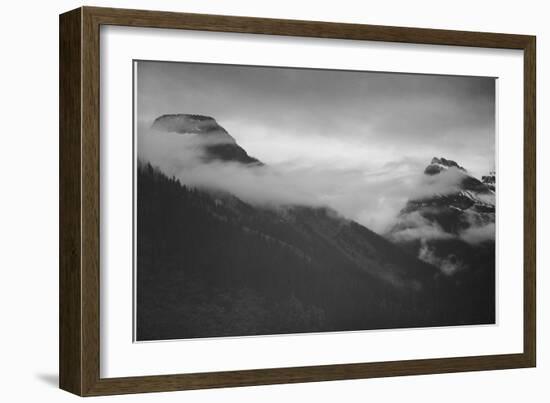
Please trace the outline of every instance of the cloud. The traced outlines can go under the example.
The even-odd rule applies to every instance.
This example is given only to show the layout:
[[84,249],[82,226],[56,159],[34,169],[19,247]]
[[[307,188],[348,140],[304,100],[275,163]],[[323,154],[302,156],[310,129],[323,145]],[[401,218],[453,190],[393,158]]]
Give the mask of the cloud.
[[428,243],[426,241],[422,241],[420,250],[419,251],[418,258],[424,261],[437,267],[445,274],[449,276],[452,275],[458,271],[464,269],[465,266],[454,255],[450,255],[444,258],[438,257],[434,252],[433,248],[429,247]]
[[451,275],[467,267],[464,263],[458,259],[455,255],[451,254],[444,257],[437,256],[434,248],[430,245],[430,241],[436,239],[460,239],[472,245],[477,245],[483,242],[495,239],[495,223],[489,223],[485,225],[474,225],[456,235],[452,235],[441,231],[430,233],[425,232],[427,227],[422,227],[415,229],[416,233],[411,233],[412,239],[420,239],[421,245],[418,254],[418,258],[439,268],[445,275]]
[[432,240],[451,239],[455,238],[455,235],[445,232],[436,222],[428,220],[421,215],[418,211],[414,211],[401,217],[399,223],[399,230],[391,233],[391,239],[397,242],[407,242],[417,240],[421,240],[424,242]]
[[[212,161],[206,164],[202,159],[205,141],[213,141],[198,134],[186,134],[170,133],[150,128],[150,124],[142,123],[138,125],[138,157],[156,166],[169,176],[175,176],[183,183],[197,187],[226,191],[250,203],[274,208],[287,205],[327,206],[335,210],[344,217],[354,220],[381,234],[388,230],[411,194],[419,196],[432,193],[434,184],[422,174],[421,164],[411,159],[397,160],[391,163],[371,164],[361,161],[345,164],[331,164],[327,163],[303,164],[296,162],[281,162],[273,165],[249,166],[233,162]],[[444,192],[452,181],[446,180],[438,185],[438,190]],[[410,170],[413,164],[416,169]]]
[[494,223],[487,223],[489,224],[478,226],[473,226],[460,233],[460,238],[470,244],[478,244],[487,241],[495,239],[496,229]]
[[445,195],[456,192],[460,189],[460,185],[465,176],[464,172],[454,167],[452,167],[442,171],[436,175],[422,175],[420,180],[410,194],[410,199],[416,200],[421,199],[426,196],[432,197],[434,194]]
[[[422,205],[422,194],[428,194],[430,199],[435,194],[443,195],[457,192],[460,188],[459,184],[464,180],[464,173],[456,168],[451,168],[433,176],[425,175],[413,192],[411,198],[421,210],[412,209],[408,212],[401,213],[396,225],[389,234],[390,239],[397,242],[420,242],[420,248],[418,252],[418,258],[437,267],[446,275],[451,275],[466,267],[465,263],[461,261],[453,253],[446,256],[440,256],[435,252],[440,249],[435,246],[442,240],[460,240],[472,245],[478,245],[483,242],[495,239],[494,213],[484,212],[473,209],[461,210],[460,215],[460,221],[466,228],[457,232],[446,232],[434,219],[430,218],[431,214],[444,218],[448,211],[447,206],[442,208],[429,204]],[[495,194],[476,195],[481,202],[494,205]]]

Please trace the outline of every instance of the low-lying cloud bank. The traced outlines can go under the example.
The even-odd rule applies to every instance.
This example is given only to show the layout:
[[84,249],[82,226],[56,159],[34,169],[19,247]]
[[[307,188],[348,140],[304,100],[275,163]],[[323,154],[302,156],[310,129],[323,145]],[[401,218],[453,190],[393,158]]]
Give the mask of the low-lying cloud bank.
[[442,258],[437,256],[432,248],[428,244],[426,241],[422,241],[418,256],[419,259],[424,261],[437,267],[446,275],[450,276],[463,269],[465,265],[453,255],[450,255]]
[[[213,143],[213,138],[204,139],[200,134],[171,133],[151,128],[149,124],[139,124],[138,129],[138,157],[158,167],[167,175],[177,177],[182,183],[192,186],[226,191],[252,204],[273,207],[292,205],[325,206],[332,208],[345,217],[356,221],[379,233],[385,233],[394,223],[399,212],[410,198],[420,198],[437,193],[443,194],[455,191],[460,177],[452,172],[439,178],[428,177],[422,173],[427,161],[396,160],[380,166],[373,166],[367,161],[360,166],[343,168],[338,166],[314,165],[307,166],[299,163],[280,163],[275,165],[249,166],[235,162],[221,161],[203,162],[204,147]],[[430,231],[435,234],[437,229],[427,228],[425,236],[430,236]],[[473,239],[482,234],[472,233],[467,236]]]
[[473,226],[460,233],[460,239],[461,239],[470,244],[478,244],[482,242],[495,239],[496,228],[494,223],[490,223],[480,226]]
[[448,239],[452,239],[456,237],[456,235],[446,232],[436,222],[428,220],[421,215],[417,210],[400,217],[399,221],[400,229],[390,234],[393,241],[400,242],[408,242],[418,240],[426,241]]

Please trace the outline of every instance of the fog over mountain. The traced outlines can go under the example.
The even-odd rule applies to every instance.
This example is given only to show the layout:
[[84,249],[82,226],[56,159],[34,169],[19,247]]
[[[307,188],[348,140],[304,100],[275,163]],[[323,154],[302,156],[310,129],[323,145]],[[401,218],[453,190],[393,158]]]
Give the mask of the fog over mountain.
[[[384,233],[393,225],[398,214],[409,198],[420,198],[436,193],[445,194],[455,191],[463,177],[449,172],[436,178],[427,178],[416,165],[407,161],[391,162],[374,171],[365,171],[359,168],[318,165],[320,166],[306,166],[291,162],[272,164],[265,164],[247,153],[213,117],[207,117],[215,123],[215,130],[201,131],[185,122],[180,122],[177,131],[161,125],[157,122],[147,125],[143,124],[138,127],[139,158],[152,163],[168,175],[177,177],[181,182],[189,185],[226,191],[254,204],[275,207],[286,205],[326,206],[331,207],[346,218],[354,220],[380,233]],[[221,151],[236,158],[215,158]],[[173,115],[172,120],[181,120],[183,115]],[[163,123],[168,124],[166,116]]]
[[162,340],[169,339],[481,324],[495,323],[495,194],[498,184],[494,163],[495,82],[493,78],[433,76],[140,61],[137,65],[136,122],[136,336],[138,340]]
[[450,275],[463,270],[482,269],[486,271],[494,267],[495,224],[496,220],[495,173],[491,177],[491,181],[486,178],[481,181],[470,175],[467,170],[452,160],[434,157],[424,171],[426,182],[436,183],[452,181],[455,185],[453,190],[445,192],[434,191],[431,195],[423,195],[410,198],[397,217],[394,225],[386,235],[388,239],[408,250],[422,260],[440,268],[443,273]]
[[[140,149],[137,178],[137,338],[143,340],[330,331],[494,323],[494,204],[489,203],[494,194],[487,185],[470,176],[466,170],[453,161],[435,157],[412,188],[404,188],[410,196],[397,215],[385,218],[394,225],[385,238],[350,217],[349,201],[375,200],[355,196],[354,192],[369,194],[375,186],[347,172],[340,178],[293,167],[290,171],[264,164],[246,152],[214,118],[202,115],[173,114],[159,116],[137,141]],[[357,180],[346,187],[334,185],[351,178]],[[386,184],[382,196],[391,195]]]

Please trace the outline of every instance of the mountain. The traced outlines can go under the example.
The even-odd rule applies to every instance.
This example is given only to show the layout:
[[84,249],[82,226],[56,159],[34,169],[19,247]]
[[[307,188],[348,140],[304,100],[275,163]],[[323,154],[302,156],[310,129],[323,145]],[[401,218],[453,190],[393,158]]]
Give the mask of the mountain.
[[444,157],[440,158],[434,157],[429,165],[425,169],[424,173],[428,175],[434,175],[446,170],[450,168],[455,168],[463,172],[466,172],[466,170],[454,161],[445,159]]
[[496,187],[496,175],[495,171],[491,171],[488,175],[484,176],[482,176],[482,181],[490,190],[495,191]]
[[467,170],[452,160],[434,157],[424,172],[426,190],[433,189],[431,193],[427,190],[423,196],[410,199],[400,212],[396,223],[385,237],[418,258],[439,268],[444,275],[458,285],[453,291],[458,298],[467,299],[475,298],[479,300],[480,311],[484,309],[486,318],[494,318],[495,278],[496,265],[495,256],[495,206],[494,173],[492,183],[487,178],[481,181],[469,174]]
[[472,229],[495,223],[495,195],[494,190],[486,184],[471,175],[454,161],[434,157],[423,173],[427,178],[427,187],[433,187],[434,193],[408,201],[406,206],[401,211],[397,225],[392,228],[390,237],[396,240],[411,234],[412,230],[429,226],[445,238],[458,237]]
[[204,153],[203,160],[206,162],[214,161],[235,162],[247,165],[263,165],[260,161],[253,157],[249,156],[247,152],[237,144],[235,140],[223,127],[218,124],[214,118],[202,115],[186,114],[168,114],[158,117],[153,123],[152,128],[162,132],[169,132],[178,133],[184,135],[196,135],[201,137]]
[[487,184],[470,175],[466,170],[454,161],[434,157],[424,171],[426,179],[424,184],[427,189],[433,188],[433,193],[427,192],[423,196],[409,200],[399,215],[398,222],[389,233],[389,237],[397,241],[410,238],[415,238],[415,233],[420,238],[429,238],[427,231],[414,231],[428,226],[433,230],[431,235],[435,238],[445,238],[460,237],[474,229],[495,223],[495,190]]
[[[460,299],[455,280],[443,275],[436,265],[422,260],[408,250],[353,221],[345,219],[330,209],[295,205],[276,208],[257,206],[219,190],[188,187],[175,178],[170,178],[147,162],[140,161],[137,174],[137,340],[149,340],[355,330],[491,323],[494,315],[478,308],[480,298]],[[163,115],[153,125],[161,131],[203,136],[244,151],[226,131],[212,118],[194,115]],[[242,163],[253,168],[257,163],[213,154],[209,157],[221,161]]]

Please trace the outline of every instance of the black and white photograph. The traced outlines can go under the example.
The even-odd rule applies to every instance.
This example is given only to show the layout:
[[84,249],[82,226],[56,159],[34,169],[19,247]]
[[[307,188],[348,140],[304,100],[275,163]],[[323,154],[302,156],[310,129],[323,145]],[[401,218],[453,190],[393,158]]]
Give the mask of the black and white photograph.
[[496,157],[496,77],[433,75],[381,72],[138,60],[134,62],[134,337],[137,342],[185,339],[380,330],[386,329],[493,325],[497,321],[496,299],[495,218],[497,184]]

